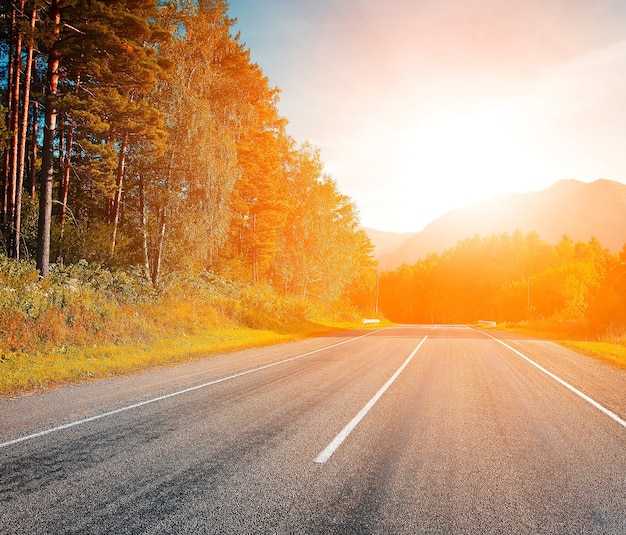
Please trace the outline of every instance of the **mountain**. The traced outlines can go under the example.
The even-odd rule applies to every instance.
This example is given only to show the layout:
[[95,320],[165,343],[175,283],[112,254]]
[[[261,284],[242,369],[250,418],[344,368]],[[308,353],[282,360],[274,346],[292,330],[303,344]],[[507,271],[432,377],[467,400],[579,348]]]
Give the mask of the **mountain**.
[[415,235],[415,233],[398,233],[383,231],[362,227],[362,228],[366,233],[374,247],[373,255],[377,259],[381,258],[381,257],[393,252],[406,242],[409,238]]
[[[463,239],[477,234],[484,235],[506,232],[511,233],[518,229],[525,233],[536,231],[542,239],[555,244],[566,234],[574,241],[587,241],[593,237],[597,238],[604,247],[617,251],[626,243],[626,185],[603,179],[588,183],[570,179],[558,182],[546,190],[517,194],[504,194],[466,208],[451,211],[427,225],[421,232],[409,236],[396,248],[377,255],[381,269],[394,269],[403,263],[412,264],[431,253],[439,253]],[[371,241],[376,245],[376,241],[370,236]]]

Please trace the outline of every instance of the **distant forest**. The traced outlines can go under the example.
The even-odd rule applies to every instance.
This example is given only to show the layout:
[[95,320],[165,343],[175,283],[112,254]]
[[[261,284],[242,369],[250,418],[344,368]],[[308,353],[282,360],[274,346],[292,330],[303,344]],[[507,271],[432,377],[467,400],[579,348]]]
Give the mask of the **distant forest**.
[[463,240],[440,254],[433,254],[413,265],[404,265],[394,271],[382,272],[380,279],[380,309],[393,321],[411,323],[472,323],[482,320],[521,323],[544,328],[565,329],[582,335],[623,334],[626,327],[626,244],[620,253],[614,253],[605,248],[596,240],[574,242],[565,235],[555,246],[541,240],[536,233],[523,234],[519,231],[512,234],[496,234],[486,237],[477,236]]
[[45,278],[52,264],[69,264],[84,260],[117,268],[138,266],[156,287],[163,272],[211,271],[248,284],[265,283],[286,294],[336,299],[351,294],[356,301],[372,301],[375,272],[369,239],[358,227],[358,214],[351,200],[340,192],[332,178],[325,175],[317,148],[299,144],[285,133],[287,121],[277,111],[279,89],[272,87],[241,41],[225,0],[190,1],[128,0],[16,0],[0,6],[0,62],[2,170],[0,205],[0,252],[13,259],[35,258],[40,275]]

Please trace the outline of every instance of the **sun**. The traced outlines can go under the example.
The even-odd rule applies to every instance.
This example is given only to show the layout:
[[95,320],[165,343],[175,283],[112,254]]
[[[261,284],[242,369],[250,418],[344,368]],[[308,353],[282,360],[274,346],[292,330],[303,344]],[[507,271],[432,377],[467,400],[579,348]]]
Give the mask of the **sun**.
[[[560,176],[551,157],[549,131],[543,122],[542,114],[526,100],[510,98],[465,108],[453,103],[450,108],[440,106],[420,115],[409,108],[402,120],[376,121],[368,125],[367,134],[345,138],[331,152],[332,169],[327,165],[326,170],[343,178],[349,194],[355,197],[368,216],[366,224],[373,228],[415,231],[451,210],[469,206],[504,193],[519,193],[540,189]],[[349,161],[359,162],[358,173],[350,168]]]
[[458,114],[440,117],[434,120],[417,124],[401,133],[396,141],[402,148],[395,163],[394,172],[405,177],[407,187],[414,195],[427,193],[434,203],[440,203],[442,211],[489,198],[503,191],[518,191],[528,179],[536,174],[540,166],[528,140],[528,127],[522,114],[514,108],[495,105]]

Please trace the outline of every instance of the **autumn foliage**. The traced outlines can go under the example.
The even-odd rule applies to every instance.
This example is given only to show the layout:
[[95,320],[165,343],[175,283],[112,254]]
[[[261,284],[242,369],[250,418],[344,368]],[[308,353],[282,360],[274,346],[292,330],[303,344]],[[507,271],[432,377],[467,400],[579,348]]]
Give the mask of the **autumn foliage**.
[[518,231],[513,234],[496,234],[486,237],[477,236],[463,240],[440,255],[434,254],[410,266],[404,265],[393,271],[382,273],[380,283],[380,307],[390,319],[400,322],[439,323],[473,323],[480,320],[503,322],[524,322],[528,325],[543,326],[588,335],[626,330],[626,245],[620,254],[611,253],[596,240],[574,243],[565,235],[555,246],[543,241],[535,232],[525,235]]
[[0,252],[15,260],[35,257],[40,276],[47,277],[52,265],[67,266],[84,260],[113,269],[137,270],[157,289],[163,279],[177,273],[215,273],[249,285],[267,285],[284,294],[333,302],[361,294],[364,280],[372,290],[374,270],[369,240],[358,227],[358,214],[350,199],[340,193],[333,179],[325,174],[318,150],[307,144],[299,144],[286,133],[287,120],[278,113],[279,89],[272,86],[239,38],[226,1],[81,0],[21,1],[2,4],[0,11],[0,61],[9,68],[1,70],[2,120],[0,126],[3,160],[0,203]]

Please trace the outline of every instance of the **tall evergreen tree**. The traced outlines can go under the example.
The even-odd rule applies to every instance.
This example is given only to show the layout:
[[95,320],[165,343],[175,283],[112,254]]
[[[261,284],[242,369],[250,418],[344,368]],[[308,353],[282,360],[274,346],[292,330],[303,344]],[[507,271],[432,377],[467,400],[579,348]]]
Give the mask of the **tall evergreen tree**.
[[58,114],[57,103],[61,62],[61,51],[59,45],[59,38],[61,30],[61,6],[62,0],[51,0],[47,10],[47,18],[46,22],[49,29],[49,35],[46,43],[47,67],[45,90],[44,132],[42,152],[42,165],[40,175],[38,235],[37,244],[37,269],[42,277],[46,277],[49,271],[51,239],[54,168],[54,144],[57,128],[57,118]]
[[[64,169],[60,182],[61,221],[63,222],[68,203],[70,169],[72,151],[81,170],[88,172],[82,179],[91,182],[87,189],[103,195],[112,229],[111,254],[115,249],[117,228],[122,204],[123,184],[127,147],[139,138],[157,141],[162,137],[159,115],[143,98],[155,84],[160,68],[155,45],[168,36],[155,23],[158,13],[156,0],[127,1],[123,0],[79,2],[56,0],[46,12],[49,17],[55,16],[59,21],[48,25],[48,38],[42,40],[48,59],[46,118],[47,131],[54,127],[61,110],[64,130]],[[50,252],[52,185],[54,177],[54,135],[45,134],[42,152],[42,180],[40,188],[40,220],[38,244],[38,266],[43,276],[47,272]],[[117,153],[115,169],[111,164],[112,148]]]
[[[24,78],[24,85],[22,101],[22,115],[19,128],[16,169],[16,181],[15,208],[13,214],[13,227],[10,239],[10,247],[9,254],[19,260],[20,254],[21,221],[22,203],[22,196],[26,167],[26,145],[29,122],[30,99],[34,52],[35,48],[35,31],[38,13],[37,3],[33,1],[30,7],[30,20],[28,29],[26,34],[27,48]],[[22,8],[27,4],[22,1]]]

